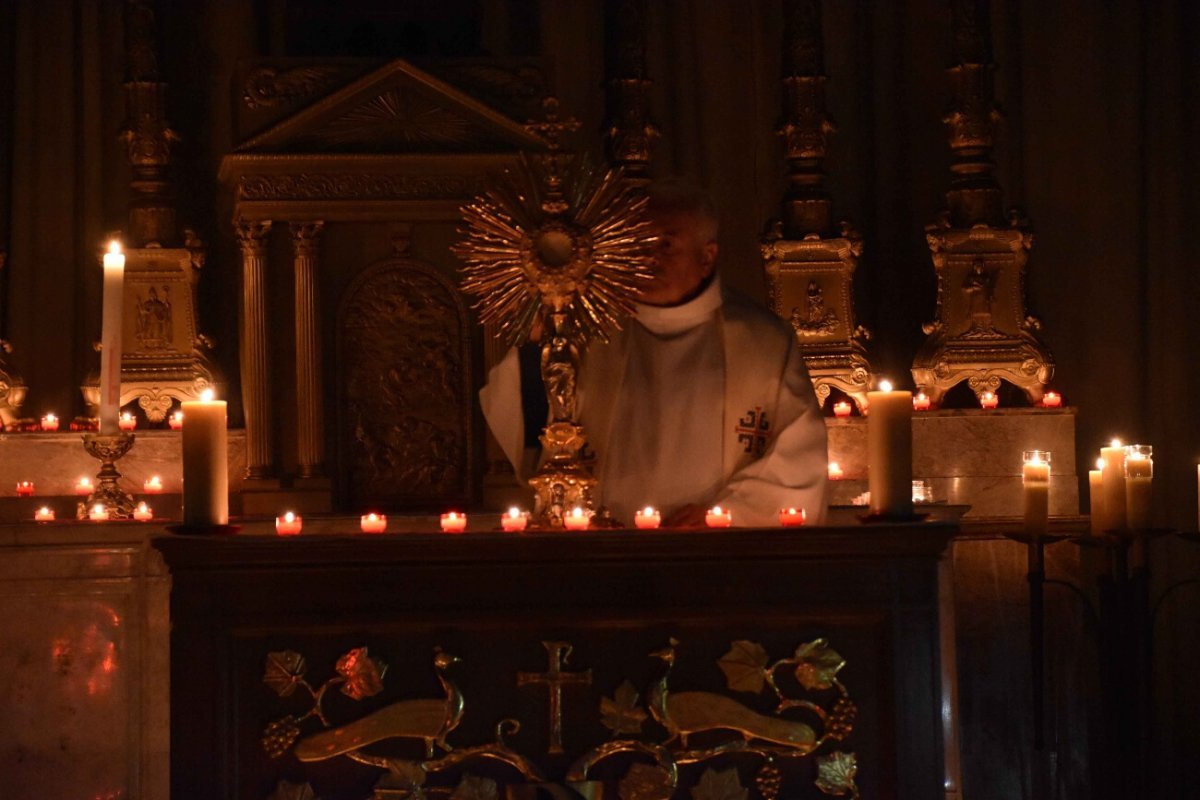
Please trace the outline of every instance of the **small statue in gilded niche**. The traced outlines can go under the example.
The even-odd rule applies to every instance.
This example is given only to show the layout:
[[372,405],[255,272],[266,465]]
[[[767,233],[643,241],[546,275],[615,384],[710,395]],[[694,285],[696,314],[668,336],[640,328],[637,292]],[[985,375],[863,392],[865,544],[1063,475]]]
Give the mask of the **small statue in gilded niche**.
[[135,335],[142,349],[149,350],[161,350],[170,347],[172,339],[172,308],[170,300],[169,287],[164,285],[161,300],[155,287],[151,286],[148,292],[148,298],[143,301],[141,295],[137,295],[137,319]]
[[973,260],[972,267],[961,287],[967,296],[969,313],[972,320],[972,331],[989,332],[994,330],[992,308],[996,282],[996,272],[987,268],[983,258],[978,257]]
[[793,326],[802,336],[813,336],[830,334],[835,330],[838,320],[838,316],[833,310],[826,307],[822,289],[816,280],[810,280],[807,290],[807,297],[806,310],[802,313],[798,307],[794,309],[792,318]]
[[552,421],[556,422],[571,421],[576,418],[577,403],[576,396],[576,366],[578,362],[578,348],[571,340],[564,336],[555,335],[551,338],[548,347],[543,350],[541,366],[547,389]]

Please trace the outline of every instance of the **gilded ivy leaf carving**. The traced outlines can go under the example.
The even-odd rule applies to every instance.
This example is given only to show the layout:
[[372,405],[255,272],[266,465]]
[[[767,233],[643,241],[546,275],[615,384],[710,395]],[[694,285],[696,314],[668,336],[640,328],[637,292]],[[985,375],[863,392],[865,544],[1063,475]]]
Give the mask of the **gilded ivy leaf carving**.
[[289,650],[268,653],[265,664],[263,681],[281,697],[286,697],[292,694],[297,686],[302,682],[306,669],[306,663],[304,657],[299,653]]
[[836,651],[829,647],[826,639],[817,639],[811,642],[800,645],[795,652],[796,666],[795,676],[798,682],[810,691],[830,689],[837,674],[846,662]]
[[691,793],[694,800],[747,800],[748,790],[741,784],[736,767],[718,771],[708,768],[703,774],[696,786],[692,788]]
[[464,774],[460,782],[451,795],[449,800],[497,800],[498,796],[497,784],[491,779],[468,774]]
[[769,659],[766,649],[760,643],[743,640],[738,640],[731,643],[731,649],[719,659],[718,664],[726,677],[728,689],[756,693],[762,690],[765,678],[764,671]]
[[633,763],[618,785],[618,793],[620,800],[667,800],[671,797],[674,787],[669,773],[660,766],[641,763]]
[[603,697],[600,703],[601,721],[614,735],[627,734],[640,734],[643,724],[648,714],[638,705],[639,693],[629,680],[625,680],[616,690],[613,698]]
[[834,752],[817,759],[818,776],[815,783],[818,789],[827,794],[837,796],[850,795],[857,798],[858,791],[855,781],[857,769],[856,757],[854,753],[842,752]]
[[383,690],[382,678],[387,666],[378,659],[370,657],[366,646],[350,650],[339,659],[336,665],[336,670],[345,680],[341,690],[346,695],[356,700],[360,700],[377,694]]

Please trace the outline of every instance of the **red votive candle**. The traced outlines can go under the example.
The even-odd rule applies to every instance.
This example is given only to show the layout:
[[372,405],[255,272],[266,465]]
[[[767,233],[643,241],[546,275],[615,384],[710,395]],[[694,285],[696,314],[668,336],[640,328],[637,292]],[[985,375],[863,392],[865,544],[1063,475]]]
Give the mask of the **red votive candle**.
[[360,530],[364,533],[385,533],[387,524],[387,516],[375,513],[369,513],[361,516],[360,523]]
[[835,417],[841,418],[850,417],[852,409],[850,403],[846,401],[839,401],[833,405],[833,410]]
[[302,518],[290,511],[281,516],[276,518],[276,527],[277,535],[285,536],[300,535],[302,528]]
[[55,511],[45,506],[40,508],[35,512],[34,519],[39,522],[47,522],[55,520]]
[[461,533],[465,531],[467,524],[467,517],[465,514],[452,511],[441,515],[441,528],[443,532],[450,533]]
[[183,426],[183,413],[181,410],[173,413],[168,419],[168,425],[171,430],[181,430]]
[[515,507],[511,507],[500,519],[501,528],[507,532],[519,532],[526,529],[528,521],[528,514]]
[[806,513],[805,509],[790,508],[782,509],[779,511],[780,522],[783,527],[796,527],[803,526],[806,521]]
[[152,509],[144,501],[139,503],[133,511],[133,519],[140,521],[150,521],[153,517]]
[[149,494],[160,494],[163,490],[163,485],[160,476],[154,475],[145,481],[143,485],[144,493]]
[[996,409],[998,406],[998,398],[993,392],[987,391],[980,395],[979,401],[982,408],[989,410]]
[[1047,391],[1042,399],[1041,405],[1046,408],[1060,408],[1062,405],[1062,398],[1059,393],[1052,391]]
[[121,431],[132,431],[136,429],[137,422],[135,417],[129,412],[122,412],[118,421],[118,426]]
[[589,527],[590,521],[590,517],[582,508],[577,506],[570,511],[563,519],[565,527],[569,530],[578,531],[585,530]]
[[639,529],[655,529],[661,526],[661,513],[650,505],[642,509],[635,512],[635,526]]
[[931,399],[923,392],[918,392],[913,398],[913,409],[917,411],[925,411],[930,409],[931,405]]
[[58,431],[59,425],[59,421],[56,415],[52,413],[48,413],[41,418],[40,422],[40,426],[43,431],[50,432]]
[[19,497],[28,497],[33,496],[35,490],[34,483],[30,481],[21,481],[16,483],[16,495]]
[[89,519],[93,521],[107,521],[109,518],[109,512],[103,504],[96,503],[89,512]]
[[93,486],[89,478],[83,477],[76,483],[74,492],[78,496],[86,496],[92,493],[93,490]]
[[841,480],[844,476],[844,471],[837,462],[828,462],[828,480]]
[[721,528],[730,527],[732,523],[732,510],[718,506],[715,506],[706,512],[706,523],[708,527],[717,528]]

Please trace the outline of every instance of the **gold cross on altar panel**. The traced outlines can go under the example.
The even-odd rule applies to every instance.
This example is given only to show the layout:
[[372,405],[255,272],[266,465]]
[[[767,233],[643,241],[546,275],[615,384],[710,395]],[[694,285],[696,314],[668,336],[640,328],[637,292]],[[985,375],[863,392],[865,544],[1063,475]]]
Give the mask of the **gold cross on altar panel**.
[[564,752],[562,742],[562,689],[564,685],[591,685],[593,672],[589,669],[582,672],[564,672],[565,663],[574,648],[568,642],[553,641],[542,641],[547,651],[549,664],[547,672],[541,673],[517,672],[517,686],[544,684],[549,688],[549,723],[550,731],[548,752],[553,756]]

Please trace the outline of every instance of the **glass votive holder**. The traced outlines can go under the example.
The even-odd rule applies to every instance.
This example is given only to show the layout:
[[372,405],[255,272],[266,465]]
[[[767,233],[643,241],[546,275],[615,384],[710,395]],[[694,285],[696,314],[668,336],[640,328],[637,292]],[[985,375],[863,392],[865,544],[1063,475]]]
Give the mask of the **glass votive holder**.
[[303,522],[301,517],[293,512],[289,511],[283,515],[276,518],[276,529],[277,535],[286,536],[297,535],[301,534]]
[[130,412],[122,412],[118,420],[118,426],[119,430],[127,432],[135,430],[137,426],[137,421],[135,416]]
[[1125,475],[1127,479],[1134,478],[1153,478],[1153,449],[1152,445],[1134,444],[1125,447]]
[[35,511],[34,519],[38,522],[49,522],[55,520],[55,511],[47,507],[43,506]]
[[576,531],[580,531],[588,529],[590,522],[590,513],[581,507],[576,506],[568,513],[564,515],[563,519],[564,527],[569,530]]
[[652,506],[648,506],[635,512],[635,527],[639,529],[655,529],[661,526],[661,515],[659,511]]
[[184,416],[182,410],[173,412],[168,419],[168,425],[171,430],[182,430]]
[[713,528],[724,528],[732,526],[732,513],[731,509],[715,506],[708,510],[705,518],[707,526]]
[[29,481],[18,481],[15,489],[17,497],[31,497],[35,492],[35,487],[33,482]]
[[59,428],[59,421],[56,415],[52,413],[49,413],[40,418],[40,429],[46,432],[56,432]]
[[441,531],[448,533],[461,533],[465,531],[467,523],[467,514],[451,511],[441,515],[440,519]]
[[989,410],[997,409],[999,402],[998,396],[994,392],[986,391],[979,396],[979,400],[981,408]]
[[524,531],[528,523],[528,513],[522,511],[517,507],[514,506],[501,516],[500,521],[501,529],[506,532],[519,532]]
[[1126,503],[1126,524],[1129,529],[1135,531],[1148,530],[1151,525],[1151,505],[1153,470],[1153,448],[1149,445],[1136,444],[1127,446],[1124,463]]
[[104,504],[96,503],[90,510],[88,516],[91,521],[107,521],[109,518],[109,512]]
[[913,503],[928,503],[933,502],[933,493],[930,484],[924,479],[912,480],[911,491],[911,498]]
[[364,533],[385,533],[387,524],[387,518],[385,515],[372,512],[361,516],[360,521],[360,530]]
[[155,475],[143,482],[143,491],[147,494],[160,494],[163,490],[163,484],[160,476]]
[[804,525],[806,521],[806,509],[799,509],[792,507],[780,509],[779,516],[781,526],[786,527],[799,527]]
[[151,507],[143,501],[138,503],[132,514],[134,520],[146,522],[153,519],[153,513]]
[[81,477],[75,485],[74,490],[75,495],[80,496],[86,496],[91,494],[93,490],[93,485],[88,477]]

